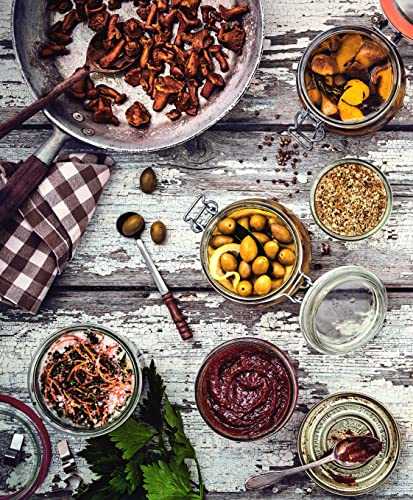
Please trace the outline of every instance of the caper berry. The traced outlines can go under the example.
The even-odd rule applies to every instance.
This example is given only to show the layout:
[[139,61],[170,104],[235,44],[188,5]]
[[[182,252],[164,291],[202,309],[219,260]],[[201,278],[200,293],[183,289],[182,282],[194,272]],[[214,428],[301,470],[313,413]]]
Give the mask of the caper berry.
[[167,230],[165,225],[162,221],[157,221],[152,224],[150,232],[152,240],[157,244],[159,244],[163,243],[165,239],[167,234]]
[[151,194],[156,189],[157,183],[157,179],[156,175],[154,171],[151,167],[147,167],[142,173],[140,177],[140,187],[143,192],[147,194]]
[[128,237],[136,235],[142,232],[145,226],[145,222],[142,216],[138,214],[133,214],[126,218],[122,224],[121,231],[123,235]]

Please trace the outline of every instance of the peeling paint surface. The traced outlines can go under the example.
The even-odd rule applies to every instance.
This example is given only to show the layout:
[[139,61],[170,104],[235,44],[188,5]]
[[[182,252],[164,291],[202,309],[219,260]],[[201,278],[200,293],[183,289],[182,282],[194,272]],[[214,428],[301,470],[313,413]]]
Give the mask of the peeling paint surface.
[[[369,25],[371,15],[379,10],[379,2],[371,0],[345,1],[321,0],[265,0],[266,34],[262,63],[243,99],[221,123],[189,144],[156,154],[136,155],[118,152],[111,182],[102,197],[95,216],[75,256],[53,288],[39,315],[34,317],[0,306],[0,390],[28,402],[27,371],[32,355],[41,343],[58,329],[80,323],[99,323],[130,339],[143,353],[146,361],[154,358],[167,383],[170,399],[182,406],[187,432],[196,447],[209,491],[208,500],[332,499],[302,474],[277,485],[273,493],[247,494],[242,487],[247,475],[267,471],[274,467],[298,465],[296,439],[301,422],[312,406],[333,392],[353,390],[369,394],[386,404],[399,423],[403,441],[400,464],[388,482],[364,500],[413,499],[413,339],[413,172],[411,152],[413,148],[412,45],[402,40],[398,46],[406,66],[407,94],[402,111],[385,129],[371,137],[347,138],[330,135],[311,153],[299,155],[297,164],[283,167],[277,163],[279,135],[291,124],[301,107],[295,88],[296,69],[302,53],[316,35],[330,27],[348,24]],[[313,255],[312,279],[342,264],[359,264],[371,270],[386,284],[390,300],[386,323],[377,337],[357,353],[340,357],[323,356],[308,348],[298,324],[299,306],[288,303],[263,309],[249,309],[229,303],[211,289],[201,270],[199,254],[201,235],[194,234],[182,220],[188,208],[201,192],[222,208],[242,198],[261,197],[276,198],[295,212],[311,231]],[[254,443],[233,443],[217,435],[205,425],[195,405],[194,379],[205,356],[222,341],[247,336],[266,338],[287,352],[296,365],[300,389],[298,406],[290,422],[278,434]],[[356,156],[374,163],[384,170],[393,188],[394,206],[390,220],[384,229],[365,242],[344,243],[330,240],[315,224],[310,213],[309,192],[319,169],[340,158]],[[115,229],[116,218],[127,209],[141,213],[149,224],[160,218],[169,229],[166,244],[154,247],[147,232],[143,238],[168,285],[174,289],[194,332],[194,341],[182,344],[133,242],[120,238]],[[13,57],[10,30],[11,0],[0,0],[0,119],[4,121],[32,100]],[[16,161],[26,158],[50,135],[50,125],[40,112],[24,127],[0,141],[0,158]],[[150,196],[139,192],[140,171],[151,165],[158,175],[158,189]],[[53,475],[62,471],[56,454],[49,477],[41,491],[50,490]],[[65,151],[89,151],[88,146],[69,140]],[[74,452],[81,450],[82,440],[69,439]],[[62,434],[50,427],[54,447]],[[330,245],[330,255],[322,255],[322,243]],[[80,462],[83,477],[91,477],[84,463]]]

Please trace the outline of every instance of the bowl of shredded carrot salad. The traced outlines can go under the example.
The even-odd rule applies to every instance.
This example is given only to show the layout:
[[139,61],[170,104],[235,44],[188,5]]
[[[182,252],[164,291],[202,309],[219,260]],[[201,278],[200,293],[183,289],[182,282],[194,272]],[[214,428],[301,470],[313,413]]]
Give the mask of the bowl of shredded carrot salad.
[[29,373],[29,385],[33,403],[45,419],[58,428],[66,432],[89,437],[95,437],[112,431],[126,421],[135,409],[140,399],[142,388],[142,375],[135,349],[122,338],[105,328],[91,325],[80,325],[61,330],[49,338],[41,347],[34,356]]

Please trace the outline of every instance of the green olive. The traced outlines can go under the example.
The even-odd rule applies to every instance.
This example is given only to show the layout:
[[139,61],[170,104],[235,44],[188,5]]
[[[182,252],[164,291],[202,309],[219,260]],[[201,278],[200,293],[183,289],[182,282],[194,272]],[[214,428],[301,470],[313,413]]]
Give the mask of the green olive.
[[275,290],[281,287],[283,283],[283,279],[275,279],[277,280],[272,280],[272,284],[271,286],[272,290]]
[[233,243],[234,239],[232,237],[228,236],[220,235],[216,235],[218,236],[215,236],[211,239],[210,244],[215,249],[220,247],[226,244]]
[[242,279],[246,279],[250,277],[251,275],[251,265],[244,261],[241,261],[239,265],[238,271]]
[[166,238],[167,233],[167,229],[164,223],[160,221],[157,221],[152,224],[150,232],[152,240],[157,244],[160,244],[164,242]]
[[239,224],[245,228],[245,229],[250,230],[249,218],[247,217],[243,217],[238,220],[238,224]]
[[145,222],[142,216],[138,214],[134,214],[126,218],[122,225],[121,231],[124,236],[131,236],[138,235],[144,230]]
[[272,271],[272,275],[276,278],[283,278],[285,274],[285,268],[278,262],[273,262]]
[[263,231],[266,225],[267,220],[265,216],[258,214],[254,215],[250,218],[250,225],[253,230],[258,231]]
[[253,261],[252,266],[252,270],[255,275],[258,276],[262,275],[267,273],[270,264],[268,258],[264,256],[259,256]]
[[280,251],[278,255],[278,259],[280,263],[286,266],[289,265],[289,266],[294,264],[296,260],[296,256],[294,252],[287,248],[285,248]]
[[257,244],[254,239],[250,236],[246,236],[242,241],[240,247],[240,253],[242,260],[247,261],[245,262],[250,262],[254,260],[258,253],[258,249]]
[[238,262],[234,255],[231,255],[233,254],[227,252],[227,253],[223,254],[220,259],[221,266],[224,272],[229,272],[236,271],[238,266]]
[[259,242],[263,245],[270,240],[270,238],[267,234],[260,232],[254,232],[252,233]]
[[272,283],[271,278],[267,275],[263,274],[265,275],[260,276],[255,282],[254,287],[254,291],[257,295],[262,296],[267,295],[271,290]]
[[247,297],[251,295],[253,290],[253,287],[250,281],[244,280],[238,284],[237,291],[238,294],[243,297]]
[[265,253],[269,259],[274,260],[276,257],[279,251],[279,246],[277,242],[273,240],[269,241],[264,244],[264,249]]
[[273,237],[280,242],[286,244],[291,242],[292,241],[292,237],[288,229],[284,226],[280,224],[271,224],[270,229],[271,227],[271,232]]
[[154,171],[151,167],[147,167],[142,173],[140,177],[140,187],[143,192],[149,194],[155,191],[157,184],[157,180],[156,175]]
[[218,224],[218,229],[222,234],[226,235],[230,235],[234,233],[236,226],[236,221],[233,219],[229,217],[222,219]]

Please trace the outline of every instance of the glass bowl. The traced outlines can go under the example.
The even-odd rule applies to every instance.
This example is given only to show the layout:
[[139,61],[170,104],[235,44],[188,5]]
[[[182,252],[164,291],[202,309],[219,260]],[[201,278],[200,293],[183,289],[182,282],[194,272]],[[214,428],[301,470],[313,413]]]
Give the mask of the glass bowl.
[[[260,439],[279,431],[290,419],[295,409],[298,397],[298,384],[295,370],[287,355],[270,342],[254,338],[244,338],[225,342],[213,350],[204,361],[199,371],[195,385],[196,401],[199,412],[209,427],[223,437],[237,441],[252,441]],[[277,378],[277,385],[271,383]]]
[[[29,390],[33,404],[42,416],[51,424],[66,433],[89,438],[103,435],[114,430],[123,424],[133,413],[140,399],[142,388],[142,372],[135,349],[127,342],[116,334],[105,328],[93,325],[77,325],[60,330],[51,336],[36,352],[30,366],[28,378]],[[107,400],[107,405],[114,404],[121,397],[125,398],[124,406],[115,408],[104,424],[98,424],[94,426],[76,423],[71,419],[62,415],[62,410],[58,411],[58,407],[63,405],[64,398],[60,395],[59,386],[55,387],[58,393],[57,400],[53,403],[57,406],[53,409],[51,404],[44,395],[42,388],[42,374],[50,357],[57,353],[63,353],[67,346],[75,345],[86,338],[91,333],[104,342],[105,354],[109,353],[112,359],[116,356],[126,368],[126,373],[132,373],[130,395],[112,393],[111,398]],[[100,370],[98,363],[102,356],[98,356],[95,367]],[[74,381],[73,385],[76,386],[77,382],[73,379],[72,374],[67,375]],[[92,384],[86,379],[85,383]],[[82,378],[86,376],[83,371]],[[100,395],[98,391],[94,394]]]

